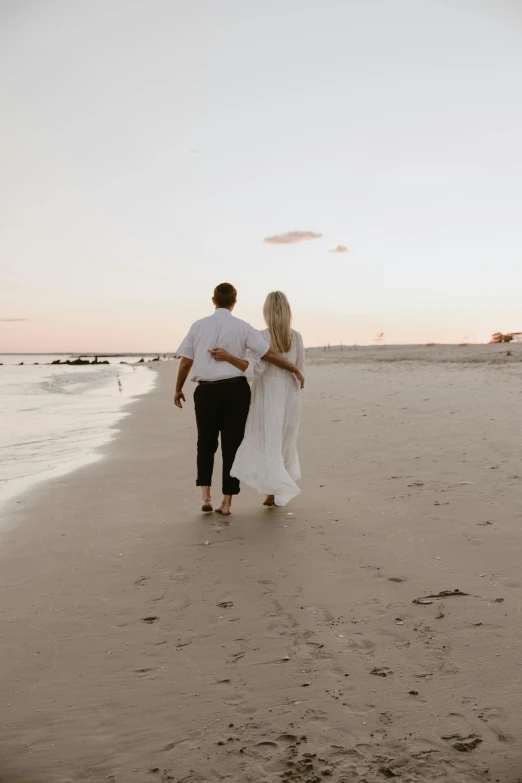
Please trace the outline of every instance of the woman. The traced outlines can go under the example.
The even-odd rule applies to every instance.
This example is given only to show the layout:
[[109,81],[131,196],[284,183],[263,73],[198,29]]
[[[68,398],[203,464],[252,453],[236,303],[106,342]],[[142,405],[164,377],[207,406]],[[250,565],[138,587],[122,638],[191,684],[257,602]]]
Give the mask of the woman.
[[[247,373],[252,381],[252,399],[243,442],[239,448],[230,474],[266,496],[264,502],[266,506],[283,506],[300,493],[296,482],[301,476],[296,445],[301,407],[300,383],[293,374],[261,360],[246,362],[220,349],[212,352],[217,361],[227,361]],[[268,295],[263,310],[264,317],[268,328],[262,332],[270,341],[271,347],[281,353],[302,372],[304,365],[304,350],[301,335],[291,328],[292,313],[286,294],[276,290]]]

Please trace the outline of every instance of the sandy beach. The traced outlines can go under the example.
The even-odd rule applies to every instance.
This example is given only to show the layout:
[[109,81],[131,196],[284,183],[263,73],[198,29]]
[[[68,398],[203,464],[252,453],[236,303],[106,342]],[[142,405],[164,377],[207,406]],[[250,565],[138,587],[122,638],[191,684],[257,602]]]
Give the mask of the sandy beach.
[[300,445],[304,492],[287,508],[266,510],[252,490],[242,491],[229,523],[217,515],[202,516],[194,478],[195,424],[191,403],[181,412],[171,402],[177,363],[160,364],[155,390],[131,404],[131,412],[101,461],[44,484],[14,500],[2,529],[0,613],[2,650],[0,783],[130,783],[227,781],[250,783],[283,781],[353,783],[443,781],[521,783],[522,579],[519,559],[522,545],[522,345],[353,349],[309,354]]

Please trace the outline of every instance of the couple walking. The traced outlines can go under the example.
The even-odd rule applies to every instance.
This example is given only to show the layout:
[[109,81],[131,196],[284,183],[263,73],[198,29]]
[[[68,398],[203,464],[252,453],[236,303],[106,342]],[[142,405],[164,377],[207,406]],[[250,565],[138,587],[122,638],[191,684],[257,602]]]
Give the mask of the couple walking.
[[174,402],[180,409],[185,399],[183,388],[188,376],[197,384],[194,396],[198,436],[197,445],[197,484],[202,489],[202,511],[212,512],[211,489],[214,458],[220,435],[223,462],[222,503],[216,511],[230,516],[233,496],[240,492],[240,480],[265,495],[264,506],[284,505],[301,492],[295,482],[301,477],[296,445],[301,406],[301,390],[304,385],[304,351],[301,335],[291,328],[291,310],[286,295],[278,291],[269,293],[262,311],[268,328],[261,332],[231,314],[237,300],[237,291],[231,284],[223,283],[214,290],[215,313],[194,323],[177,351],[180,358]]

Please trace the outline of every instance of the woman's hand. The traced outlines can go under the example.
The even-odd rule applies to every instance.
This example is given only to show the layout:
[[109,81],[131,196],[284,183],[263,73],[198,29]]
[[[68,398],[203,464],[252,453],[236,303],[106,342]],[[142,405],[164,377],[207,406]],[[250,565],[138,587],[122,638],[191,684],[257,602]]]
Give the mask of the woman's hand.
[[294,374],[296,378],[300,385],[301,390],[302,389],[304,388],[305,380],[303,373],[301,371],[297,370]]
[[209,350],[209,352],[213,357],[216,361],[223,362],[227,362],[241,371],[246,372],[249,362],[240,358],[235,356],[229,352],[223,349],[219,348]]
[[229,352],[224,349],[218,348],[213,349],[208,351],[213,357],[217,361],[223,362],[226,361],[230,362],[232,356]]

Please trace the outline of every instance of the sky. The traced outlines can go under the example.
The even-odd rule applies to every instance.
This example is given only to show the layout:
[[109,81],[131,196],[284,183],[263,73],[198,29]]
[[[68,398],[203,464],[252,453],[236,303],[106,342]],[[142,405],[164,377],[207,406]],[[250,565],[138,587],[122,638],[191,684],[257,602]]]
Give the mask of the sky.
[[262,328],[262,303],[269,290],[285,290],[306,345],[371,343],[383,331],[387,343],[487,341],[493,331],[522,331],[522,5],[516,0],[173,0],[0,0],[0,210],[0,352],[175,351],[191,322],[210,313],[214,285],[231,281],[240,292],[235,314]]

